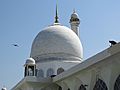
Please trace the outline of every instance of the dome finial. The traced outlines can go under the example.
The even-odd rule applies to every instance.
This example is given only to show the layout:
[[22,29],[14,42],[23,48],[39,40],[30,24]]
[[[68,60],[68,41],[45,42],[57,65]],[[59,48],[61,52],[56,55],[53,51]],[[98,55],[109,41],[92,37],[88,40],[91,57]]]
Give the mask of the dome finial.
[[76,13],[75,7],[73,10],[73,13]]
[[58,18],[58,8],[56,3],[56,14],[55,19],[55,23],[59,23]]

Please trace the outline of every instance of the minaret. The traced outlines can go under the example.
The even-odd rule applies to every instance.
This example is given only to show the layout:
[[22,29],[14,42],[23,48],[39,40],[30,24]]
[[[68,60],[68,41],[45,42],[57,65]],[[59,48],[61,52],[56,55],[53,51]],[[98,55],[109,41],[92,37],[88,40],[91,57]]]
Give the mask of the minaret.
[[71,16],[70,22],[71,28],[79,37],[79,26],[80,22],[79,17],[75,10],[74,10],[72,15]]

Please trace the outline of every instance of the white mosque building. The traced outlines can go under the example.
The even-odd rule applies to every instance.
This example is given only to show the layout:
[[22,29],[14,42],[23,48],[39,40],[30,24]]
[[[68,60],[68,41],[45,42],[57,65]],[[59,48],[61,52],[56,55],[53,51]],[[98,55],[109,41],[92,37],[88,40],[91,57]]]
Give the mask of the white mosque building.
[[19,83],[14,86],[11,90],[120,90],[120,43],[116,43],[116,44],[111,46],[103,51],[97,54],[86,60],[83,60],[83,49],[79,36],[79,28],[80,20],[78,14],[74,11],[71,16],[70,21],[71,29],[67,27],[60,24],[58,18],[57,7],[56,9],[56,13],[55,20],[54,24],[45,28],[40,32],[38,34],[33,41],[31,50],[30,57],[26,60],[24,72],[24,77]]

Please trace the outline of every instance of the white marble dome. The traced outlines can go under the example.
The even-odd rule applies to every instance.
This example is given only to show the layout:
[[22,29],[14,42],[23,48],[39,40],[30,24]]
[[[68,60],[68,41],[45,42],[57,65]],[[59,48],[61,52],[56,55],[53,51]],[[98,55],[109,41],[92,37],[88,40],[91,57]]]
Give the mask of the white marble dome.
[[25,64],[27,65],[31,65],[35,64],[35,60],[33,58],[29,58],[27,59]]
[[64,26],[58,25],[60,24],[56,25],[55,24],[51,26],[49,26],[40,32],[38,34],[34,40],[32,45],[30,57],[33,57],[36,61],[37,63],[37,61],[54,60],[64,60],[62,59],[67,60],[77,60],[81,61],[83,57],[83,50],[79,37],[70,29]]

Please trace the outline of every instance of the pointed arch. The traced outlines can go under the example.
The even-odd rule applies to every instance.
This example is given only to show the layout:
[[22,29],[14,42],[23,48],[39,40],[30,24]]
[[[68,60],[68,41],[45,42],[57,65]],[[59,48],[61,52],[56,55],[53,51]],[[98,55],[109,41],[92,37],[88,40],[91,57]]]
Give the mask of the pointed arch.
[[64,70],[62,67],[57,69],[57,74],[59,74],[65,71]]
[[79,90],[80,86],[83,84],[82,80],[78,77],[74,77],[74,81],[75,85],[74,86],[74,90]]
[[103,80],[99,79],[98,79],[93,89],[94,90],[108,90],[107,86]]
[[114,87],[114,90],[120,90],[120,75],[119,75],[116,80]]

